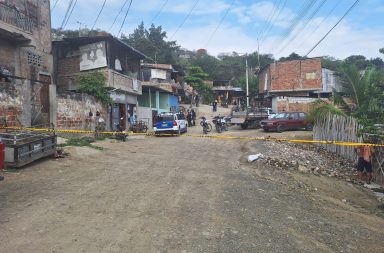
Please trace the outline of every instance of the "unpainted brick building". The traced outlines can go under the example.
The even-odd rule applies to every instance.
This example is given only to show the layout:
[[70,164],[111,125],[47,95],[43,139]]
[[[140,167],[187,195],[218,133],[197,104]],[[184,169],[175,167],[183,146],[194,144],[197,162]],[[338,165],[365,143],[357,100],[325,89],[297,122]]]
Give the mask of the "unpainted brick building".
[[50,5],[49,0],[4,0],[0,2],[0,117],[9,126],[27,126],[51,123],[55,123],[56,119],[56,92],[55,85],[52,84],[52,77],[53,60],[51,52],[51,28]]
[[280,62],[273,63],[262,69],[259,75],[259,94],[276,95],[288,95],[309,96],[310,92],[318,91],[322,90],[322,79],[321,58],[313,58],[311,59],[299,60]]
[[259,78],[259,94],[271,102],[273,111],[277,112],[288,111],[301,111],[308,112],[313,104],[318,98],[327,97],[337,85],[332,71],[326,69],[322,69],[321,64],[321,58],[311,58],[307,59],[272,63],[260,71]]

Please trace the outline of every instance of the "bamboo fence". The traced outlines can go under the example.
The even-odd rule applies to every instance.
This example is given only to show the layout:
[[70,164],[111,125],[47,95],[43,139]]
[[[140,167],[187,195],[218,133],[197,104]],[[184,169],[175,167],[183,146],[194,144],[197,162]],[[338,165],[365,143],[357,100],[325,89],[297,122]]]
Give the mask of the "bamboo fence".
[[[344,142],[356,142],[363,143],[363,138],[358,134],[362,127],[358,123],[356,119],[352,117],[346,117],[338,115],[333,115],[329,114],[322,119],[317,121],[314,127],[313,132],[313,139],[316,140],[339,141]],[[380,147],[375,147],[375,155],[373,161],[373,166],[376,182],[384,186],[384,148]],[[336,153],[342,156],[350,159],[354,161],[357,161],[356,153],[353,146],[343,146],[322,144],[318,144],[327,150],[331,152]],[[384,143],[382,136],[379,136],[381,140],[380,143]]]

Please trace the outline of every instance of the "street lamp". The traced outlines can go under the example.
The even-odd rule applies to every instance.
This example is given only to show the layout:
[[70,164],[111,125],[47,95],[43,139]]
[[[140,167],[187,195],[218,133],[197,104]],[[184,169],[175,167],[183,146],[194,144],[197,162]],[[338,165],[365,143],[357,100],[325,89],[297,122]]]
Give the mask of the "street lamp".
[[245,72],[246,78],[246,104],[248,109],[249,105],[249,87],[248,72],[248,68],[247,53],[241,53],[237,55],[241,56],[245,56],[246,70],[246,74]]

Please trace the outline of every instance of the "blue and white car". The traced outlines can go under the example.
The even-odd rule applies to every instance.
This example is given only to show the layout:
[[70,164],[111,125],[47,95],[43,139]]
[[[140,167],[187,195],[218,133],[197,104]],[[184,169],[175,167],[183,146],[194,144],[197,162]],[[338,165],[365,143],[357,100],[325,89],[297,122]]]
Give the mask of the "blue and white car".
[[168,133],[177,134],[186,133],[187,131],[187,122],[185,118],[184,114],[180,113],[176,114],[170,113],[161,113],[157,118],[157,122],[154,127],[154,131],[157,136],[157,134]]

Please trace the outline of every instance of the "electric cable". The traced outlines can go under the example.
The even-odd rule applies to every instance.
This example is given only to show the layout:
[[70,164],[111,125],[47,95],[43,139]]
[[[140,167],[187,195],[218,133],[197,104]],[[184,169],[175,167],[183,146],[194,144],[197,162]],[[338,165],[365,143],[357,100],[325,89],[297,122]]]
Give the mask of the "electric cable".
[[356,0],[352,5],[338,21],[322,38],[311,48],[305,56],[305,57],[309,55],[323,40],[327,37],[338,24],[347,16],[358,3],[361,0]]
[[168,0],[166,0],[161,7],[157,13],[152,19],[148,25],[149,25],[153,24],[154,20],[158,19],[157,18],[161,13],[168,2]]
[[176,35],[179,30],[184,24],[187,20],[193,11],[195,7],[196,7],[199,2],[199,0],[196,0],[194,4],[187,15],[182,22],[178,27],[171,37],[169,38],[171,39]]
[[95,21],[94,22],[93,26],[92,26],[91,30],[93,30],[102,12],[106,3],[106,0],[104,0],[101,8],[97,16]]
[[70,18],[72,15],[74,9],[77,3],[77,0],[75,0],[75,1],[70,12],[66,21],[63,27],[63,30],[65,28],[67,24],[70,19]]
[[218,24],[213,32],[210,36],[205,45],[206,48],[207,46],[210,42],[214,35],[217,31],[228,14],[233,5],[235,1],[236,0],[233,0],[230,5],[227,9],[225,13]]
[[127,16],[131,7],[131,5],[133,1],[134,0],[130,0],[130,2],[124,18],[118,33],[117,36],[119,36],[121,32],[122,28],[123,27]]
[[287,41],[279,48],[278,49],[276,54],[278,54],[285,50],[290,43],[294,41],[297,37],[304,29],[308,24],[311,19],[317,14],[327,1],[328,0],[322,0],[319,5],[315,8],[311,15],[308,16],[305,20],[303,25],[299,28],[294,31],[296,32],[292,34],[291,39]]
[[112,24],[109,29],[109,31],[111,31],[117,19],[120,15],[128,1],[129,0],[125,0],[124,4],[123,5],[117,15],[116,15],[114,20]]
[[62,29],[66,21],[72,6],[74,0],[70,0],[70,1],[67,8],[66,12],[63,19],[62,23],[60,27],[60,29]]
[[[266,22],[267,25],[263,27],[265,28],[259,33],[258,38],[262,38],[266,37],[264,35],[271,25],[273,23],[274,25],[275,15],[278,13],[280,13],[282,0],[278,0],[280,1],[276,4],[276,8],[273,9],[272,13],[268,18]],[[286,0],[285,1],[286,3]]]
[[[325,21],[333,12],[338,6],[341,2],[342,1],[336,1],[336,4],[334,6],[327,14],[318,25],[314,28],[310,34],[312,34],[309,37],[312,37],[313,34],[317,34],[315,33]],[[296,48],[301,48],[303,45],[308,39],[308,38],[307,36],[306,38],[302,40],[302,43]]]
[[53,10],[54,10],[56,6],[59,1],[60,0],[56,0],[56,1],[51,9],[51,12],[53,12]]

